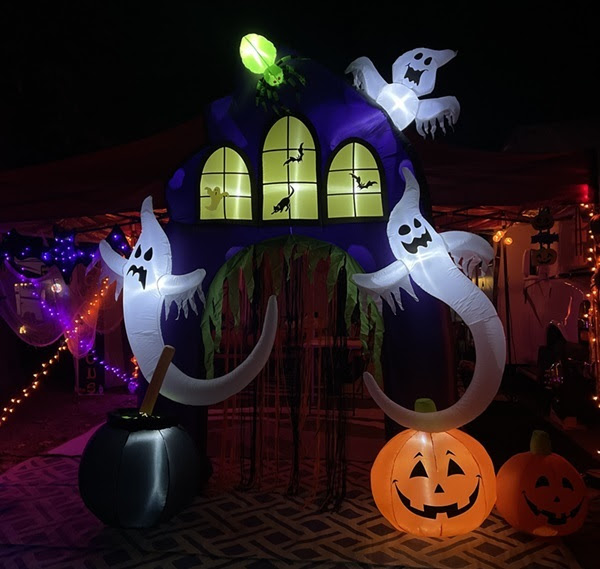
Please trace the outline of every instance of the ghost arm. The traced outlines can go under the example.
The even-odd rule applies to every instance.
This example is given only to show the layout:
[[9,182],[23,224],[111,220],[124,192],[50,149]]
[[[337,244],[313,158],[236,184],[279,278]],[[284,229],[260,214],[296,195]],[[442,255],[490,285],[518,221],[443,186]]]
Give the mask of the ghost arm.
[[459,231],[449,231],[439,234],[446,245],[457,266],[469,277],[475,276],[476,269],[480,266],[480,275],[486,274],[488,268],[492,263],[494,256],[494,252],[492,247],[483,237],[469,232]]
[[159,292],[165,299],[165,317],[168,317],[171,304],[175,302],[177,309],[177,318],[183,309],[184,316],[187,318],[190,306],[195,313],[198,314],[196,303],[194,297],[197,293],[203,303],[204,301],[204,295],[202,289],[202,282],[206,274],[205,269],[198,269],[192,272],[182,275],[177,275],[167,274],[159,278],[157,285]]
[[433,137],[438,126],[446,133],[446,120],[451,127],[458,121],[460,113],[460,105],[456,97],[450,96],[437,98],[420,100],[419,106],[415,120],[418,133],[425,138],[428,133]]
[[127,259],[116,253],[105,239],[99,242],[99,250],[102,261],[102,277],[109,277],[109,282],[117,282],[117,285],[115,295],[115,299],[118,298],[123,286],[123,277],[124,269]]
[[352,279],[362,292],[370,295],[377,299],[380,297],[386,300],[395,314],[396,308],[396,302],[402,310],[400,294],[400,289],[403,289],[411,295],[414,299],[419,301],[413,289],[408,273],[408,269],[402,261],[397,260],[386,267],[373,273],[357,273],[352,275]]
[[346,69],[344,73],[352,73],[355,87],[365,92],[370,97],[375,101],[383,88],[387,84],[368,57],[362,56],[353,61]]

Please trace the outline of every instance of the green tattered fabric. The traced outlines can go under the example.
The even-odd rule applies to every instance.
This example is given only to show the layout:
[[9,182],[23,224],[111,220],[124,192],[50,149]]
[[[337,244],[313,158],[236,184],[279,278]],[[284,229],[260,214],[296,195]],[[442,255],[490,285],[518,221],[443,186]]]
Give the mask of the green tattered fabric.
[[[361,266],[341,248],[309,237],[290,235],[267,240],[247,247],[227,261],[217,273],[211,283],[207,296],[202,323],[205,358],[206,378],[214,378],[214,357],[221,347],[222,333],[224,291],[227,290],[228,309],[236,327],[240,326],[240,303],[242,299],[241,289],[245,290],[247,302],[253,305],[261,304],[266,307],[266,300],[270,294],[280,295],[285,282],[290,281],[293,262],[302,259],[309,284],[313,287],[316,268],[320,262],[328,262],[326,281],[327,301],[331,302],[338,279],[345,277],[345,299],[337,299],[343,301],[346,330],[353,328],[353,316],[358,314],[359,336],[365,355],[373,366],[376,379],[382,384],[381,363],[380,359],[383,334],[383,318],[371,298],[360,300],[359,290],[350,277],[352,274],[364,272]],[[257,287],[256,276],[264,280],[259,286],[263,299],[256,298],[255,293]]]

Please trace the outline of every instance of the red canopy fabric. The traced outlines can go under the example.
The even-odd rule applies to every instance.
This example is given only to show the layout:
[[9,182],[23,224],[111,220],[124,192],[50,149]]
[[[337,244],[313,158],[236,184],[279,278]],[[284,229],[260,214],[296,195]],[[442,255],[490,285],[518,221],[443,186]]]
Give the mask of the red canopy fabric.
[[411,143],[421,160],[430,192],[432,205],[464,207],[493,206],[516,206],[524,209],[537,207],[541,205],[564,205],[593,201],[598,186],[595,149],[559,153],[491,152],[450,146],[441,142],[418,140]]
[[0,222],[4,224],[15,222],[59,219],[137,211],[146,196],[152,195],[154,204],[157,209],[165,208],[165,186],[175,170],[205,143],[204,118],[200,116],[188,122],[153,136],[130,143],[92,153],[45,164],[0,172],[0,190],[2,197],[2,206],[0,210]]
[[[205,143],[204,121],[201,115],[191,121],[151,137],[116,147],[47,164],[0,172],[0,190],[2,194],[2,206],[0,210],[0,230],[5,231],[24,222],[31,227],[50,224],[63,220],[72,220],[67,224],[76,227],[89,222],[97,223],[100,215],[109,224],[118,221],[118,213],[137,212],[144,198],[152,194],[156,209],[165,209],[165,186],[175,170]],[[464,208],[492,206],[524,208],[555,204],[573,204],[592,200],[597,189],[596,156],[591,150],[562,153],[525,153],[493,152],[454,147],[437,140],[424,140],[417,137],[411,143],[424,171],[433,206]]]

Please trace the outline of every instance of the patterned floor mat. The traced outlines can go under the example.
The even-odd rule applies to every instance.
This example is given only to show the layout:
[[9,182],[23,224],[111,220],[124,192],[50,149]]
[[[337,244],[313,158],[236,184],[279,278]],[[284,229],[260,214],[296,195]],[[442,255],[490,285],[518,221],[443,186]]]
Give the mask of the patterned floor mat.
[[[106,527],[87,510],[80,497],[77,485],[78,457],[60,457],[48,456],[31,459],[5,473],[0,480],[0,567],[7,569],[70,568],[101,569],[170,569],[207,568],[258,569],[281,568],[304,569],[379,568],[492,569],[497,568],[580,569],[563,541],[537,538],[514,531],[494,511],[480,528],[466,535],[442,539],[417,537],[395,531],[377,511],[368,488],[369,462],[349,462],[347,496],[338,512],[321,511],[309,489],[295,497],[270,487],[268,475],[263,477],[260,489],[244,490],[223,487],[224,477],[215,475],[202,495],[176,517],[156,528],[135,530]],[[273,470],[272,477],[282,474]]]

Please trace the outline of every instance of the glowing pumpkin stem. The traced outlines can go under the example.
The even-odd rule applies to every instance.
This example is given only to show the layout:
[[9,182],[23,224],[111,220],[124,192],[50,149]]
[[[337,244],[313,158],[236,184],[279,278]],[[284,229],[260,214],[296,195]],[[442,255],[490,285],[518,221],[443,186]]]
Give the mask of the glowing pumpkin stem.
[[431,412],[435,412],[437,409],[434,401],[428,398],[420,398],[415,401],[414,408],[416,412],[421,412],[426,413]]
[[531,437],[530,442],[530,452],[533,454],[546,455],[550,455],[552,452],[550,436],[545,431],[539,430],[534,430]]

